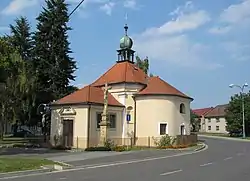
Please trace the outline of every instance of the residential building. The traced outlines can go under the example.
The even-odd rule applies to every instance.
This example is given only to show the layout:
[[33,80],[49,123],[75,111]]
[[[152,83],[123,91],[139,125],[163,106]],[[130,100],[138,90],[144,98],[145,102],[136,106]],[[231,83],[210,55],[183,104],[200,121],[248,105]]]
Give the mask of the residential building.
[[206,130],[205,118],[205,114],[206,114],[215,108],[211,107],[208,107],[210,108],[206,108],[196,109],[192,110],[193,113],[199,117],[197,118],[196,118],[199,123],[199,132],[205,132]]
[[226,130],[226,112],[227,104],[223,104],[225,105],[218,105],[212,110],[206,114],[205,115],[205,132],[212,133],[229,133]]

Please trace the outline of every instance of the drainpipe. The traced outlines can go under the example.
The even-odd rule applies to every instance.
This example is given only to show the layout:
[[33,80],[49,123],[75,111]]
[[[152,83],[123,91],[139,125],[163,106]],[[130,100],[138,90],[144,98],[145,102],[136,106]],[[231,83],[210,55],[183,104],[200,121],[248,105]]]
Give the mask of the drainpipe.
[[87,149],[89,147],[90,143],[90,119],[91,109],[91,105],[92,104],[88,103],[88,109],[87,124],[88,124],[87,127]]
[[132,97],[134,101],[134,143],[132,144],[136,145],[136,103],[135,96],[132,96]]

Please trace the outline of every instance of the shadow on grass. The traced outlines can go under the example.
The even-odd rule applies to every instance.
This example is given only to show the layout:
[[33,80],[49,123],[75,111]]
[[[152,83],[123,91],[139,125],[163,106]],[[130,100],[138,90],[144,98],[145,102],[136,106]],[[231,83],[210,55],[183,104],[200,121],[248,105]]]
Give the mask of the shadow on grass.
[[64,153],[67,151],[62,150],[58,150],[50,149],[50,147],[48,143],[44,142],[43,137],[30,137],[26,138],[10,137],[6,137],[1,141],[0,142],[0,155],[17,155],[21,154],[32,155],[30,154],[38,155],[52,153]]

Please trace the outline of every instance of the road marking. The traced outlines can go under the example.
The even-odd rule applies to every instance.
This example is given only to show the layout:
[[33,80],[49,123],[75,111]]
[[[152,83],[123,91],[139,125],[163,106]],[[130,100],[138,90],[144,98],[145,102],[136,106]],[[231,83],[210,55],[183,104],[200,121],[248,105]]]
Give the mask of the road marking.
[[241,156],[245,154],[242,153],[237,153],[237,156]]
[[224,159],[225,161],[228,160],[232,159],[234,157],[228,157]]
[[63,177],[65,178],[59,178],[59,180],[64,180],[68,178]]
[[131,161],[127,161],[125,160],[122,162],[120,162],[116,163],[116,162],[99,165],[90,165],[87,167],[75,168],[64,170],[50,172],[42,173],[36,173],[27,175],[11,176],[4,177],[0,178],[0,180],[14,179],[17,178],[29,177],[43,175],[48,175],[60,173],[67,172],[79,171],[84,170],[100,168],[110,167],[120,165],[125,165],[129,164],[146,162],[150,161],[166,159],[176,157],[188,155],[192,155],[206,150],[208,149],[208,145],[206,145],[206,147],[204,149],[197,151],[185,153],[181,153],[173,155],[168,156],[156,157],[140,159]]
[[202,167],[214,164],[211,162],[209,163],[208,163],[200,165]]
[[162,176],[164,176],[176,173],[183,171],[180,169],[178,170],[173,171],[160,174]]

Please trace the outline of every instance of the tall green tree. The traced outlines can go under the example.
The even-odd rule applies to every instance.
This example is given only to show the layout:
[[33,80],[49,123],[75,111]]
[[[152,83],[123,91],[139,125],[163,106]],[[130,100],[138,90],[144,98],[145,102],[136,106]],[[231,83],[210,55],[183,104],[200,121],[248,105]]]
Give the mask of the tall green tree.
[[[145,59],[141,59],[137,54],[136,59],[136,65],[141,69],[145,72],[144,73],[148,75],[149,70],[149,61],[147,56]],[[151,77],[153,77],[153,75],[151,72],[149,75]]]
[[243,125],[242,110],[242,98],[244,99],[245,115],[245,123],[246,133],[249,137],[250,133],[250,93],[247,93],[243,95],[244,96],[237,94],[233,96],[232,96],[226,111],[227,131],[232,135],[242,132]]
[[190,122],[192,126],[192,131],[194,132],[198,132],[199,130],[200,121],[199,116],[195,114],[191,109],[190,112]]
[[59,98],[66,94],[68,89],[69,82],[75,79],[74,73],[76,69],[76,62],[70,56],[71,51],[69,47],[70,44],[68,40],[68,36],[67,32],[72,29],[67,25],[69,20],[68,11],[68,6],[65,2],[65,0],[46,0],[46,6],[37,18],[37,30],[34,35],[35,45],[35,65],[38,77],[39,93],[40,103],[47,103],[51,101]]
[[2,139],[4,125],[9,121],[13,122],[14,121],[19,118],[20,106],[20,101],[26,91],[26,87],[28,78],[27,77],[27,73],[25,63],[22,59],[18,52],[11,44],[9,40],[9,38],[3,37],[5,38],[0,38],[0,67],[3,71],[4,77],[5,86],[1,88],[0,101],[1,118],[0,131],[1,137]]
[[35,105],[36,99],[36,72],[34,68],[34,57],[33,50],[34,46],[31,35],[32,34],[30,25],[29,24],[28,20],[24,17],[20,17],[15,20],[15,24],[14,25],[10,25],[11,33],[9,37],[10,42],[12,46],[16,49],[19,54],[24,62],[22,66],[23,73],[26,77],[25,92],[24,91],[21,97],[20,95],[20,101],[19,105],[20,109],[19,116],[22,122],[30,123],[32,115],[35,111],[34,110],[36,107],[36,103]]

